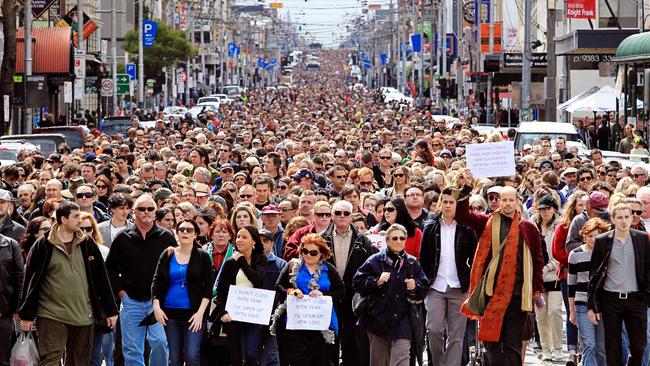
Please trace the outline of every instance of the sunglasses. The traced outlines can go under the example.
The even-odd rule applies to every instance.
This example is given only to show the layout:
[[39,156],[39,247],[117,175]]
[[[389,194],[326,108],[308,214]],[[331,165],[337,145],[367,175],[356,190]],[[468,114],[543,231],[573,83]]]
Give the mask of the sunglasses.
[[152,212],[156,210],[156,208],[154,207],[137,207],[136,210],[140,212]]
[[90,198],[94,197],[95,194],[92,192],[79,192],[77,193],[76,194],[76,198],[79,199],[86,198]]
[[279,184],[278,189],[283,190],[288,189],[288,186],[284,185],[280,185]]
[[393,157],[382,156],[379,158],[382,160],[389,160]]
[[641,176],[645,176],[645,174],[632,174],[634,178],[640,177]]
[[91,233],[93,232],[93,228],[92,226],[89,226],[85,227],[80,227],[81,230],[87,233]]
[[240,194],[240,197],[243,198],[251,198],[255,196],[251,194],[250,194]]
[[364,186],[372,186],[373,182],[371,181],[361,181],[360,180],[359,185]]
[[396,173],[392,175],[394,176],[392,177],[401,178],[405,176],[405,174],[401,173]]
[[471,209],[475,211],[484,211],[485,209],[485,207],[481,206],[471,206]]
[[309,255],[314,257],[319,255],[319,250],[308,250],[304,248],[301,249],[301,254],[304,255]]
[[392,236],[394,237],[390,237],[389,240],[394,241],[405,241],[406,239],[406,237],[404,236]]
[[331,216],[332,215],[328,212],[316,212],[315,215],[322,218],[327,218]]
[[394,207],[385,207],[384,210],[384,212],[392,212],[396,211],[396,208]]
[[179,227],[177,230],[177,232],[181,233],[182,232],[188,233],[190,234],[195,232],[195,229],[192,227]]
[[105,185],[96,185],[97,189],[103,189],[101,190],[106,189],[109,187]]
[[586,177],[582,177],[578,180],[581,182],[587,181],[591,181],[592,179],[593,178],[589,176],[589,177],[584,176]]
[[489,201],[495,201],[499,199],[499,196],[497,195],[489,195],[488,198]]
[[639,216],[641,215],[643,211],[641,210],[631,210],[632,214],[635,215]]
[[338,175],[340,176],[335,176],[335,178],[340,179],[344,179],[347,177],[344,175]]
[[349,217],[351,214],[351,212],[347,211],[334,211],[334,215],[337,216],[342,216]]

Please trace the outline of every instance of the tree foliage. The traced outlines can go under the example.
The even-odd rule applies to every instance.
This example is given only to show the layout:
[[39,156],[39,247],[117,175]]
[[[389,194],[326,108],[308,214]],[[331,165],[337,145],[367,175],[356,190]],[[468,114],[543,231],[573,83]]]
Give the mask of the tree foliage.
[[[173,29],[163,22],[158,21],[158,26],[156,39],[153,47],[144,47],[144,69],[145,79],[150,78],[157,79],[161,76],[163,67],[171,68],[177,61],[184,61],[191,57],[195,56],[197,52],[187,39],[187,35],[182,31]],[[138,53],[138,29],[129,31],[125,35],[125,41],[122,48],[131,55],[135,55],[136,61]]]

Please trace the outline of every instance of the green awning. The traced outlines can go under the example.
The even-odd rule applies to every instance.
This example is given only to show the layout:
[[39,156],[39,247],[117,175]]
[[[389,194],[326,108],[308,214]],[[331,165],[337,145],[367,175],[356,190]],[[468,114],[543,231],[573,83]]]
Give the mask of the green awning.
[[627,62],[635,62],[650,61],[650,32],[641,33],[632,35],[624,39],[620,44],[617,49],[614,61],[622,63]]

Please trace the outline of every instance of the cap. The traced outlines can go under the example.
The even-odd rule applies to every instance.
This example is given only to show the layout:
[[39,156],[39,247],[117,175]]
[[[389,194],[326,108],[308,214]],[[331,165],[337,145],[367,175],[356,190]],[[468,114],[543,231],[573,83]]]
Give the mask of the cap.
[[68,184],[68,188],[64,190],[61,191],[61,195],[65,198],[70,199],[74,199],[74,195],[76,194],[76,190],[82,185],[85,183],[83,178],[81,177],[74,177],[76,178],[71,178]]
[[91,152],[86,153],[85,162],[93,162],[96,158],[96,157],[95,153]]
[[0,189],[0,201],[13,201],[13,197],[11,193],[11,192],[8,191],[3,189]]
[[311,170],[310,170],[306,168],[301,168],[299,171],[291,176],[293,180],[299,180],[306,177],[312,180],[314,179],[314,175]]
[[558,209],[558,204],[556,200],[554,199],[552,195],[547,194],[540,199],[537,205],[538,210],[539,209],[553,208]]
[[451,152],[447,149],[442,149],[440,153],[440,157],[444,157],[444,155],[446,155],[450,157],[452,157],[453,156]]
[[524,147],[523,145],[522,151],[528,150],[532,149],[532,146],[529,144],[524,144]]
[[263,206],[262,213],[263,214],[279,214],[280,212],[279,208],[276,205],[272,204],[264,207]]
[[547,159],[540,162],[540,169],[553,169],[553,165],[551,161]]
[[562,176],[569,174],[576,174],[578,171],[579,170],[573,167],[569,167],[563,171]]
[[608,197],[600,191],[595,191],[589,194],[588,204],[591,209],[597,213],[601,213],[607,210],[609,202]]
[[170,189],[166,188],[162,187],[164,188],[160,188],[155,191],[153,196],[155,201],[169,199],[173,194],[173,193]]
[[494,186],[490,188],[489,188],[487,192],[487,194],[494,193],[500,194],[502,187],[500,186]]
[[198,197],[208,196],[210,195],[209,186],[203,183],[194,183],[193,187],[196,193],[197,198]]
[[60,155],[55,153],[56,154],[50,154],[48,158],[45,160],[48,162],[55,162],[57,163],[61,161],[61,157]]
[[259,230],[259,235],[264,238],[271,240],[273,240],[273,233],[267,229],[263,229]]
[[105,154],[101,154],[96,156],[96,159],[101,162],[108,162],[112,159],[107,155]]
[[230,163],[226,163],[222,165],[219,168],[220,171],[227,170],[227,169],[234,170],[234,165]]

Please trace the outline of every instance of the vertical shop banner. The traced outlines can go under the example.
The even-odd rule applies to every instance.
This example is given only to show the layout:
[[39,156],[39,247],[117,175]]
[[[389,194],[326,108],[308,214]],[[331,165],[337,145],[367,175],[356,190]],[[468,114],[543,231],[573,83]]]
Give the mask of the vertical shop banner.
[[[481,24],[481,53],[490,53],[489,47],[490,41],[490,24]],[[494,36],[494,40],[493,53],[502,53],[502,23],[494,23],[494,30],[493,34]]]
[[567,0],[566,3],[567,8],[566,10],[567,18],[580,19],[596,19],[596,0]]

